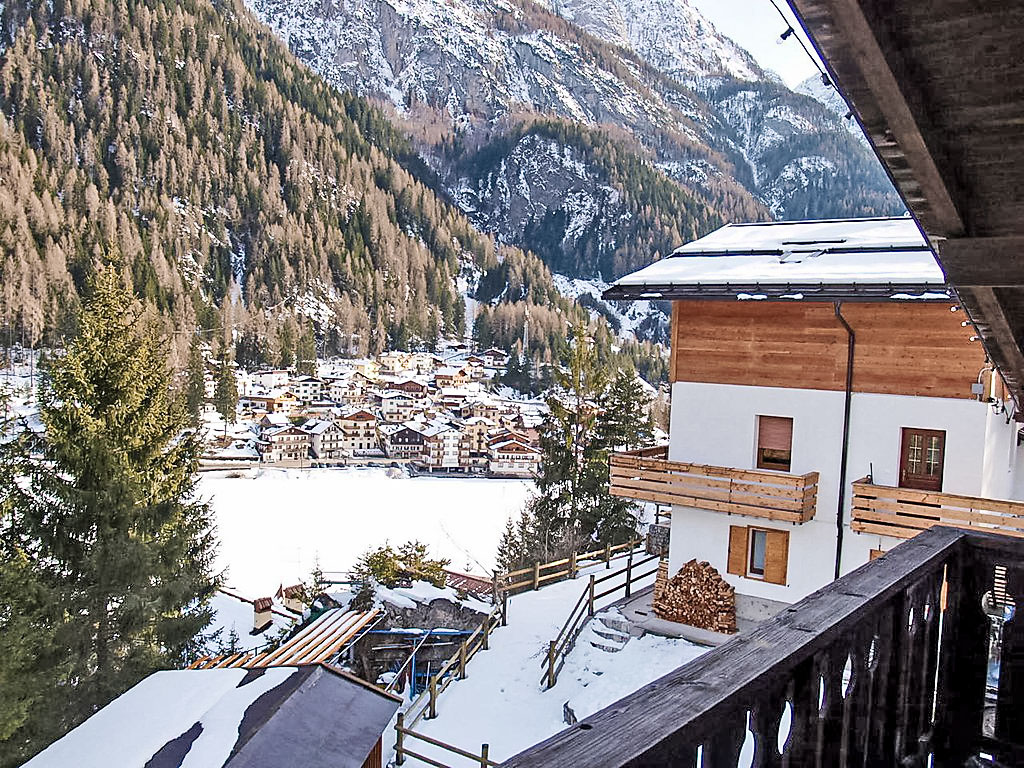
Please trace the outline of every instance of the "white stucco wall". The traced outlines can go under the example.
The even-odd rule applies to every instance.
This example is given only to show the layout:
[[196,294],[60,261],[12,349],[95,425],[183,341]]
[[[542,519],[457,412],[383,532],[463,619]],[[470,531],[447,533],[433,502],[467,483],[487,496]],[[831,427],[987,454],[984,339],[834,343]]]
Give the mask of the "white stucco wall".
[[[792,602],[830,582],[834,574],[844,399],[843,392],[680,382],[673,384],[669,459],[748,469],[755,468],[757,415],[793,417],[792,473],[820,472],[816,517],[809,523],[793,524],[687,508],[673,509],[670,566],[673,572],[692,557],[709,561],[741,594]],[[944,492],[1000,498],[1024,498],[1024,448],[1016,449],[1017,426],[987,404],[972,400],[855,393],[852,400],[848,462],[844,503],[844,521],[849,522],[851,483],[872,471],[876,484],[897,486],[901,433],[904,426],[946,431],[943,487]],[[729,525],[753,525],[790,531],[788,585],[782,586],[726,574]],[[898,539],[852,532],[847,525],[844,531],[842,573],[846,573],[867,561],[871,548],[890,550]]]

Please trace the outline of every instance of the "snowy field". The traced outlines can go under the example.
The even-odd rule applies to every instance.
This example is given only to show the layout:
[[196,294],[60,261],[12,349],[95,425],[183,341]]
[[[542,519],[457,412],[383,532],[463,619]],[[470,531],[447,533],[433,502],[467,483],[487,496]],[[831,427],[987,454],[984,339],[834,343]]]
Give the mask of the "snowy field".
[[200,495],[211,500],[220,543],[218,567],[227,570],[225,583],[243,595],[254,597],[272,594],[278,587],[306,578],[317,561],[324,572],[349,570],[364,551],[388,542],[398,545],[414,538],[428,545],[431,555],[450,558],[453,569],[489,575],[500,537],[510,516],[517,516],[535,487],[530,481],[453,477],[392,477],[385,469],[260,469],[241,472],[243,477],[231,477],[225,472],[203,474],[199,484]]

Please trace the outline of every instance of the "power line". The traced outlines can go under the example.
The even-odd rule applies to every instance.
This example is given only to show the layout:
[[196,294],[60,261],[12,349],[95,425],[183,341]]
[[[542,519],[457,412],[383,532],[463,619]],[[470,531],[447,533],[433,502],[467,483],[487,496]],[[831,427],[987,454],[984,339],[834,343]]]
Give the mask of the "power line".
[[823,84],[834,88],[835,86],[828,74],[819,63],[817,57],[808,47],[801,36],[796,31],[792,23],[775,0],[769,0],[786,25],[786,30],[780,35],[779,42],[784,42],[794,36],[807,57],[818,72]]

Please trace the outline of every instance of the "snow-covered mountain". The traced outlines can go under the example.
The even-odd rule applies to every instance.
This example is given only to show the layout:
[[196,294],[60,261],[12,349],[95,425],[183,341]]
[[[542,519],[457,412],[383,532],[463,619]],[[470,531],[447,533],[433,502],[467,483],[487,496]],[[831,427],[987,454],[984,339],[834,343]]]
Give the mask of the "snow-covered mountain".
[[446,193],[477,225],[500,240],[530,248],[563,275],[608,281],[727,220],[879,214],[901,212],[902,206],[867,149],[849,133],[836,111],[813,96],[790,91],[684,0],[544,0],[546,7],[529,0],[247,0],[254,12],[318,73],[335,85],[382,101],[411,136]]

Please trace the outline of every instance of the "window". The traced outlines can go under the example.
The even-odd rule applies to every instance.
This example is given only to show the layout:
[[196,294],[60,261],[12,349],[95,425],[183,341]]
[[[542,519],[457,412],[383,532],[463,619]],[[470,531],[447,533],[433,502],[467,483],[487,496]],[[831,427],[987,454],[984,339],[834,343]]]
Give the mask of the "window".
[[765,573],[767,531],[756,528],[748,528],[748,550],[749,554],[748,561],[747,575],[763,578]]
[[791,455],[793,419],[786,417],[768,416],[760,415],[758,419],[756,467],[762,469],[775,470],[789,472],[791,467]]
[[768,583],[783,585],[787,584],[789,536],[789,531],[767,528],[740,526],[730,526],[727,570],[730,574],[764,581]]
[[903,428],[901,441],[899,487],[939,491],[942,486],[945,435],[945,431]]

